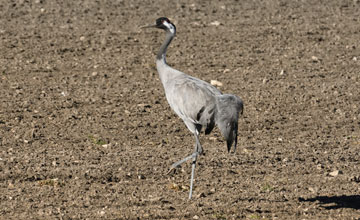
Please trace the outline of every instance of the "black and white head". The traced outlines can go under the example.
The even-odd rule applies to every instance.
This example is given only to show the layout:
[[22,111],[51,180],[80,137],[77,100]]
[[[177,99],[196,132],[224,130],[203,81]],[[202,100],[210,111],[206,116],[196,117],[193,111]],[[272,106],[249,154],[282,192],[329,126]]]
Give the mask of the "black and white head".
[[161,18],[156,19],[156,23],[155,25],[151,25],[142,27],[143,28],[157,28],[162,29],[166,31],[168,31],[173,34],[177,33],[176,32],[176,27],[168,18],[164,17],[159,17]]

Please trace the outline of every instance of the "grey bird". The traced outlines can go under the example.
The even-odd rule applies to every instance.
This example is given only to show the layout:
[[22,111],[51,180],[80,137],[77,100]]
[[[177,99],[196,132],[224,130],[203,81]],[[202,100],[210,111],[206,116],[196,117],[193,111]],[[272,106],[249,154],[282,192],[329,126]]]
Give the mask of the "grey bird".
[[194,153],[183,159],[175,163],[171,166],[170,171],[186,161],[192,159],[192,170],[190,184],[189,200],[192,196],[194,175],[197,158],[203,151],[199,139],[199,135],[203,127],[205,128],[205,134],[209,134],[213,129],[216,124],[219,128],[226,141],[228,153],[234,143],[234,152],[235,152],[237,143],[239,113],[243,114],[243,102],[238,96],[230,94],[222,94],[217,88],[206,82],[186,74],[169,66],[166,61],[166,52],[169,45],[176,33],[176,27],[167,17],[161,17],[156,20],[156,25],[144,26],[141,28],[157,28],[165,30],[166,34],[165,40],[161,46],[156,58],[156,67],[165,91],[166,98],[171,108],[184,122],[187,127],[195,136],[195,148]]

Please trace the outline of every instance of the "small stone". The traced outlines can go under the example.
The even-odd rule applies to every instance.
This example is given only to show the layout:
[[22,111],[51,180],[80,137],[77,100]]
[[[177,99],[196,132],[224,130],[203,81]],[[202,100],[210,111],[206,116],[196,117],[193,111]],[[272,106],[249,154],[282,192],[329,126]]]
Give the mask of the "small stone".
[[192,22],[191,24],[194,26],[200,26],[202,25],[198,22]]
[[80,38],[80,41],[84,41],[85,39],[84,35],[83,37],[82,35]]
[[190,189],[189,186],[185,185],[181,185],[181,189],[185,191],[186,191]]
[[196,216],[192,216],[194,217],[192,218],[196,220],[200,218],[199,217],[198,215],[194,215]]
[[180,191],[181,189],[181,188],[178,184],[174,183],[171,183],[169,186],[169,188],[176,191]]
[[312,56],[311,58],[313,62],[319,62],[319,58],[315,56]]
[[338,170],[335,170],[329,173],[329,175],[333,177],[335,177],[342,173],[342,172]]
[[141,174],[139,176],[138,174],[138,179],[145,179],[145,176]]
[[219,81],[215,80],[211,80],[210,83],[211,85],[220,87],[223,86],[223,85],[224,84]]
[[210,25],[217,26],[221,25],[222,24],[218,21],[214,21],[210,23]]
[[14,189],[14,185],[11,183],[8,184],[8,189]]
[[225,73],[231,72],[230,71],[230,69],[226,69],[222,72]]
[[312,187],[309,187],[308,190],[313,193],[316,193],[318,191]]
[[323,169],[324,166],[322,164],[318,164],[317,167],[318,171],[319,170]]

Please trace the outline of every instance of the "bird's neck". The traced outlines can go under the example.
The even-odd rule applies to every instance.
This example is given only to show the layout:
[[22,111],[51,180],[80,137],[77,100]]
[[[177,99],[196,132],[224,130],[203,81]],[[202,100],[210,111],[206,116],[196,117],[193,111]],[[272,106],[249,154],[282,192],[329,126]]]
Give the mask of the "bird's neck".
[[176,34],[169,31],[166,31],[166,36],[165,40],[161,46],[156,58],[156,59],[161,61],[165,63],[166,65],[166,52],[168,47],[175,35]]

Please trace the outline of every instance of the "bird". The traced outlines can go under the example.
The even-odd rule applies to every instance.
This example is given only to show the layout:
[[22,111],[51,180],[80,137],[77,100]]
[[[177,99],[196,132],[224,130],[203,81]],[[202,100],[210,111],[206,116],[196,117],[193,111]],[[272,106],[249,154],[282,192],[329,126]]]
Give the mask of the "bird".
[[221,133],[225,137],[228,153],[234,143],[234,152],[236,151],[238,131],[238,124],[239,114],[243,114],[244,107],[243,102],[237,95],[229,94],[224,94],[212,85],[204,81],[184,73],[169,66],[166,61],[166,55],[167,49],[176,34],[176,27],[167,17],[159,17],[154,25],[143,26],[140,28],[156,28],[164,30],[166,34],[165,40],[160,47],[160,49],[156,56],[156,67],[161,81],[164,88],[166,98],[172,110],[182,119],[186,126],[195,137],[195,144],[194,153],[171,165],[169,172],[188,160],[192,159],[192,167],[189,194],[189,199],[192,199],[193,189],[193,184],[197,159],[203,152],[199,137],[203,127],[206,135],[212,131],[215,125],[217,125]]

